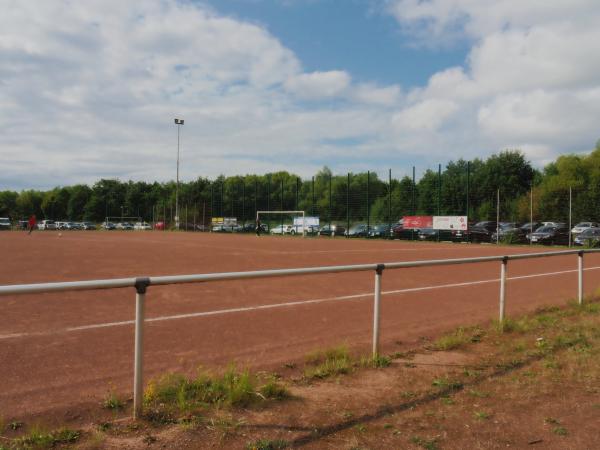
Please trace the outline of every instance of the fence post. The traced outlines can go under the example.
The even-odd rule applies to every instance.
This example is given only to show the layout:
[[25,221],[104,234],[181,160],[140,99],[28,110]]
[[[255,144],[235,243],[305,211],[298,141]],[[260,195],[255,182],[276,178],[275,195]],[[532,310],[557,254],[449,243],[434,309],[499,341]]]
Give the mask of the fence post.
[[374,299],[373,324],[373,347],[372,351],[374,359],[378,357],[379,353],[379,339],[380,317],[381,284],[381,279],[383,270],[386,266],[383,264],[378,264],[376,270],[375,278]]
[[578,300],[579,306],[583,304],[583,262],[584,251],[579,251],[578,256]]
[[149,278],[137,278],[135,283],[136,293],[136,306],[135,329],[134,371],[134,397],[133,418],[136,419],[140,417],[142,412],[143,390],[143,342],[144,332],[145,298],[146,290],[150,282]]
[[501,267],[500,288],[499,311],[499,321],[500,329],[502,332],[504,327],[505,309],[506,282],[506,277],[508,258],[507,256],[504,256],[502,260]]

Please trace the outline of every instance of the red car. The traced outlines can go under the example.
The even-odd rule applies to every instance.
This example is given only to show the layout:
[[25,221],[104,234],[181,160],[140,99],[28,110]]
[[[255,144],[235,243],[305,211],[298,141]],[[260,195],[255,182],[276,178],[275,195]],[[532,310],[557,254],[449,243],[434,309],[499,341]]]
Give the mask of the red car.
[[157,230],[164,230],[165,228],[165,223],[161,221],[162,222],[156,222],[154,225],[154,229]]

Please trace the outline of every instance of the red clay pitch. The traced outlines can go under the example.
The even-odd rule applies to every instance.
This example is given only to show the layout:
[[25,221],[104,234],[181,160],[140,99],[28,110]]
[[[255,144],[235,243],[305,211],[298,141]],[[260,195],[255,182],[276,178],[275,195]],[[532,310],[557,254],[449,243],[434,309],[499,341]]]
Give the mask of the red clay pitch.
[[[367,352],[371,344],[374,273],[366,272],[256,280],[150,287],[146,297],[145,380],[168,371],[192,372],[199,366],[218,368],[234,361],[240,366],[274,369],[287,362],[301,360],[308,351],[343,344]],[[221,272],[498,255],[549,250],[544,248],[392,241],[256,236],[252,235],[154,232],[63,232],[61,237],[58,232],[0,232],[0,252],[3,256],[0,285],[164,275]],[[89,418],[111,389],[128,396],[133,384],[133,329],[135,289],[123,289],[0,297],[0,416],[7,420],[39,417],[56,419]],[[499,262],[479,264],[384,271],[382,283],[381,330],[382,351],[394,351],[458,326],[480,323],[498,316]],[[568,256],[509,262],[508,277],[547,274],[526,278],[510,279],[507,286],[507,316],[531,310],[542,305],[561,304],[577,295],[577,256]],[[592,293],[600,283],[600,255],[587,255],[585,261],[585,292]]]

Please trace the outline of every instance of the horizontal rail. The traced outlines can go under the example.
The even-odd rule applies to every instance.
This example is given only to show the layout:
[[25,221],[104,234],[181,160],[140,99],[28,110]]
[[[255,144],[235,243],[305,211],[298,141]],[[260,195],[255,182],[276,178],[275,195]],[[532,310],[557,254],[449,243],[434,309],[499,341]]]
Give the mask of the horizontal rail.
[[124,278],[114,279],[30,284],[10,285],[0,286],[0,296],[36,293],[46,293],[64,291],[110,289],[115,288],[136,287],[140,282],[148,286],[193,283],[233,280],[267,278],[348,272],[373,271],[381,267],[388,269],[450,265],[528,259],[556,256],[591,253],[599,253],[600,249],[584,249],[580,250],[571,250],[481,257],[449,259],[412,261],[350,265],[316,267],[235,272],[165,276]]

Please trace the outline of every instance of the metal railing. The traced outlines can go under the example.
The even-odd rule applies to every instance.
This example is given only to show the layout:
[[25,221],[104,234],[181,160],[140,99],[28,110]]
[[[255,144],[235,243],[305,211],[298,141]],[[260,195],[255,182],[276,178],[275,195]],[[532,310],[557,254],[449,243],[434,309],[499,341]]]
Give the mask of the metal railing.
[[502,327],[505,316],[506,282],[508,261],[557,256],[578,255],[578,284],[577,297],[579,304],[583,304],[583,258],[585,253],[599,253],[600,249],[586,249],[584,250],[570,250],[500,256],[492,256],[467,258],[412,261],[401,262],[286,269],[186,275],[125,278],[115,279],[0,286],[0,296],[82,290],[95,290],[134,287],[136,291],[135,343],[134,360],[134,397],[133,418],[139,417],[142,411],[143,389],[143,355],[145,308],[145,295],[149,286],[234,280],[253,279],[363,271],[375,271],[374,293],[372,354],[375,358],[379,353],[380,304],[381,298],[381,280],[384,270],[420,267],[466,264],[501,261],[499,305],[499,322]]

